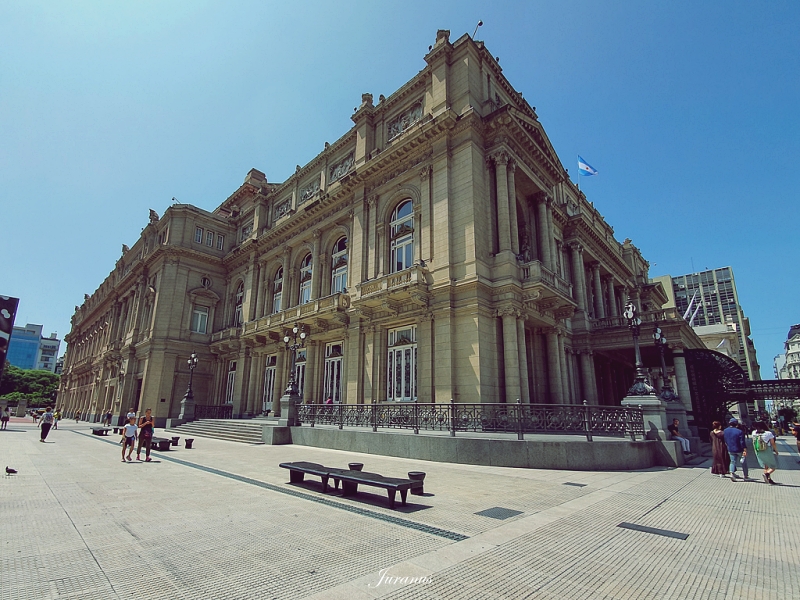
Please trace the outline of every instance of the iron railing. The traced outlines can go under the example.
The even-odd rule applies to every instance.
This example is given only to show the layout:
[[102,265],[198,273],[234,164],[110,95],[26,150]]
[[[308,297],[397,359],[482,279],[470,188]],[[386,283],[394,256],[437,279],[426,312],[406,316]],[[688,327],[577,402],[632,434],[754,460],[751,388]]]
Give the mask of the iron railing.
[[195,419],[231,419],[233,412],[233,405],[229,404],[225,404],[221,405],[195,405]]
[[644,423],[642,410],[638,408],[622,407],[592,406],[587,403],[578,404],[478,403],[455,403],[451,399],[451,403],[355,404],[298,404],[298,417],[301,423],[314,427],[316,424],[355,427],[387,428],[410,429],[416,434],[420,431],[448,431],[452,437],[458,432],[503,433],[516,433],[519,440],[524,439],[524,433],[550,433],[583,435],[591,442],[593,435],[626,437],[644,436]]

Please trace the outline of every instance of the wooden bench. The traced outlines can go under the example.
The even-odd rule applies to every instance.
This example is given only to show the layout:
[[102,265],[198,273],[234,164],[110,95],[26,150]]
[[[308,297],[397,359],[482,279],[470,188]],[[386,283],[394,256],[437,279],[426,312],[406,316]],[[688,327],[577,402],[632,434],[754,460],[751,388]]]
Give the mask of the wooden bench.
[[327,491],[327,483],[330,478],[334,478],[338,489],[338,482],[341,481],[343,497],[357,494],[358,484],[382,488],[387,491],[390,508],[395,508],[396,495],[399,490],[401,495],[402,505],[406,505],[407,494],[409,490],[417,485],[414,481],[407,479],[385,477],[379,474],[359,471],[326,467],[317,463],[297,462],[281,463],[280,466],[290,470],[290,482],[299,483],[303,481],[305,474],[319,476],[322,480],[323,493]]
[[103,436],[108,436],[108,434],[111,430],[110,428],[100,427],[95,427],[93,428],[92,429],[92,435]]
[[168,438],[164,438],[152,437],[152,447],[160,451],[168,451],[172,444],[172,440]]

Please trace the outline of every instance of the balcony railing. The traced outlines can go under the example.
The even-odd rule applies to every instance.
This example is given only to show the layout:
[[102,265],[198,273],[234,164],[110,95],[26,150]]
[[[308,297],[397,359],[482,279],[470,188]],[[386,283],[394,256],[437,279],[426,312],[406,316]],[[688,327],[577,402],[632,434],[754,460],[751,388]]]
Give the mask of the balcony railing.
[[232,419],[233,407],[231,404],[224,404],[222,405],[195,405],[195,419]]
[[525,433],[545,433],[583,435],[591,442],[593,435],[625,437],[630,436],[632,440],[644,436],[643,412],[639,408],[578,405],[566,405],[511,403],[451,403],[353,404],[326,405],[322,404],[298,405],[298,416],[301,422],[313,427],[317,424],[369,428],[376,432],[378,428],[411,429],[417,434],[421,431],[449,431],[452,437],[456,432],[513,433],[521,440]]
[[355,285],[360,299],[380,292],[389,291],[413,284],[426,284],[425,270],[419,265],[415,265],[400,272],[383,276],[376,279]]
[[[642,321],[642,324],[653,323],[666,323],[670,322],[683,321],[682,317],[676,308],[669,308],[652,311],[642,312],[638,314]],[[592,319],[592,330],[603,329],[627,326],[627,321],[622,315],[612,317],[607,317],[600,319]]]
[[548,269],[539,261],[535,260],[521,266],[523,281],[533,283],[542,283],[547,286],[565,296],[572,297],[572,285],[561,278]]

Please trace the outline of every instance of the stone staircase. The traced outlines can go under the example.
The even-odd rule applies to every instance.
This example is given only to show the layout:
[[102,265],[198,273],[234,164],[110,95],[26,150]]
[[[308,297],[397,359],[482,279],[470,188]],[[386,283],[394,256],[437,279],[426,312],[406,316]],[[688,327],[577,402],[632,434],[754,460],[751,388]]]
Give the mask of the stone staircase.
[[176,435],[180,435],[185,438],[199,436],[251,444],[263,444],[262,433],[263,426],[273,424],[266,419],[203,419],[187,423],[171,429],[170,432]]

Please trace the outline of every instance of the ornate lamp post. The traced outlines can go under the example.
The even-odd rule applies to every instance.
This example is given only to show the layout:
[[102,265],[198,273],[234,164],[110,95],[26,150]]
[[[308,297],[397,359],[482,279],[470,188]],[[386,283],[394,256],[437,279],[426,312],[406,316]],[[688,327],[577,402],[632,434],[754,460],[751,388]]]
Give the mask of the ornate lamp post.
[[181,402],[181,412],[179,416],[180,419],[186,421],[192,421],[195,417],[195,406],[192,387],[193,376],[193,372],[199,361],[195,352],[193,351],[187,361],[190,372],[188,387],[186,392]]
[[628,326],[632,333],[634,343],[636,374],[634,384],[628,391],[628,396],[643,396],[654,395],[654,389],[650,384],[648,380],[648,375],[643,366],[639,344],[640,326],[642,322],[638,315],[637,308],[629,296],[623,314]]
[[297,350],[305,346],[307,335],[302,324],[298,324],[293,327],[291,331],[287,331],[283,339],[286,350],[290,352],[290,371],[288,385],[280,401],[281,416],[279,422],[279,426],[295,426],[299,424],[297,417],[297,405],[300,401],[299,393],[295,376]]
[[654,342],[659,351],[661,364],[662,388],[659,397],[664,401],[669,402],[673,402],[679,399],[678,395],[672,390],[667,374],[665,359],[665,349],[667,341],[661,329],[656,322],[653,334]]

